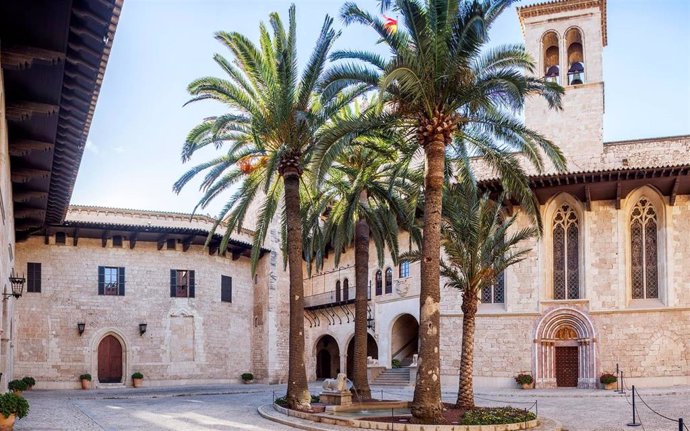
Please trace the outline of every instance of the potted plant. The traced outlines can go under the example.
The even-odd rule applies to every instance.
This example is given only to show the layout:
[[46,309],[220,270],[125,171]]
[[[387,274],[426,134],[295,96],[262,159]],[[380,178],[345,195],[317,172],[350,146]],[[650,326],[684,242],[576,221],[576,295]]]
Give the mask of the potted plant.
[[534,382],[533,378],[530,374],[526,374],[520,373],[522,374],[518,374],[515,378],[515,382],[523,388],[521,389],[530,389],[532,388],[533,380]]
[[13,380],[8,383],[8,389],[14,393],[20,396],[22,392],[26,390],[28,386],[23,380],[19,380],[17,379],[18,380]]
[[90,374],[86,373],[81,375],[80,374],[79,378],[81,382],[81,386],[83,390],[86,390],[90,388],[92,377]]
[[254,377],[252,373],[243,373],[241,376],[242,381],[246,384],[249,384],[253,382]]
[[29,408],[29,404],[26,399],[12,392],[8,392],[0,395],[0,420],[0,429],[13,429],[15,419],[24,417],[28,414]]
[[27,385],[27,389],[30,390],[32,390],[33,386],[35,386],[36,382],[34,378],[29,376],[27,376],[22,379]]
[[134,372],[136,373],[133,373],[131,377],[132,377],[133,386],[134,388],[138,388],[142,386],[142,381],[144,377],[142,373],[138,372]]
[[600,378],[600,382],[605,390],[612,390],[616,389],[617,385],[616,386],[617,380],[617,376],[613,374],[609,373],[603,373]]

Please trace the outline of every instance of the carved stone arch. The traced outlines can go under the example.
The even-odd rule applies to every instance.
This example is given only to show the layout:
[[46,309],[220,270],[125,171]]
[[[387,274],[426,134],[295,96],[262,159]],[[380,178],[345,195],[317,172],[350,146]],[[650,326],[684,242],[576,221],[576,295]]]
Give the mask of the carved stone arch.
[[315,341],[313,348],[313,356],[315,359],[315,374],[316,378],[332,378],[336,377],[337,373],[342,372],[341,363],[342,350],[338,339],[334,333],[326,332],[319,335]]
[[621,214],[622,232],[625,232],[623,243],[625,262],[625,303],[629,305],[640,300],[633,297],[633,232],[632,225],[633,213],[638,205],[644,200],[649,207],[653,208],[657,232],[655,254],[658,274],[656,278],[658,293],[657,298],[640,299],[644,301],[656,301],[659,305],[672,303],[671,293],[668,288],[668,257],[670,253],[668,249],[668,228],[670,215],[666,208],[668,204],[667,199],[658,189],[650,185],[645,185],[634,190],[627,194],[621,207]]
[[540,73],[545,76],[551,66],[557,66],[559,69],[559,78],[562,71],[562,55],[561,42],[562,38],[558,31],[554,29],[550,29],[541,34],[539,41],[540,51]]
[[112,386],[112,384],[103,384],[98,382],[98,347],[102,340],[108,336],[112,336],[120,342],[122,349],[122,380],[119,384],[125,385],[130,372],[131,357],[130,344],[124,333],[119,329],[111,327],[106,327],[95,331],[91,337],[89,345],[90,355],[90,370],[87,372],[92,375],[94,387],[99,387],[104,385],[108,385]]
[[536,322],[534,336],[533,369],[536,387],[541,388],[557,387],[557,380],[558,364],[556,359],[558,348],[563,347],[577,348],[577,388],[596,388],[598,372],[598,342],[593,322],[589,315],[583,310],[573,307],[557,307],[549,311]]
[[[586,273],[585,273],[587,253],[585,253],[585,248],[587,244],[587,225],[586,212],[583,203],[572,195],[564,192],[554,196],[545,204],[542,216],[544,221],[543,246],[541,256],[544,263],[543,285],[545,290],[542,294],[542,298],[550,300],[555,298],[554,291],[554,220],[565,204],[571,209],[577,217],[578,248],[577,257],[578,269],[577,274],[577,279],[579,294],[579,299],[583,299],[587,297],[586,281]],[[566,294],[565,299],[569,298]]]

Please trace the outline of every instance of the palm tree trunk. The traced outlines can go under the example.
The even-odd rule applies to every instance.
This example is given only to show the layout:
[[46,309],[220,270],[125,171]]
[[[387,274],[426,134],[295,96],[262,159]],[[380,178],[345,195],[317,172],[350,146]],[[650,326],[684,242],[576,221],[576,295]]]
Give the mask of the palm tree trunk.
[[471,409],[475,408],[473,392],[473,356],[475,329],[475,323],[478,304],[478,295],[476,290],[472,288],[467,288],[463,294],[463,301],[462,305],[463,319],[462,348],[460,370],[458,396],[456,403],[457,408]]
[[420,333],[419,366],[411,410],[414,423],[443,423],[440,372],[440,241],[442,202],[444,180],[445,146],[443,135],[439,135],[425,146],[426,157],[422,255],[421,263],[420,312]]
[[287,170],[283,176],[284,180],[285,210],[286,214],[289,279],[289,350],[287,400],[289,407],[295,409],[306,408],[312,399],[308,390],[304,358],[304,297],[302,255],[302,224],[300,212],[299,182],[300,178],[296,170]]
[[367,369],[367,301],[368,270],[369,262],[369,226],[364,218],[360,218],[356,224],[355,233],[355,275],[356,283],[355,306],[354,349],[353,368],[353,380],[355,389],[361,400],[367,400],[371,398],[371,391],[368,380]]

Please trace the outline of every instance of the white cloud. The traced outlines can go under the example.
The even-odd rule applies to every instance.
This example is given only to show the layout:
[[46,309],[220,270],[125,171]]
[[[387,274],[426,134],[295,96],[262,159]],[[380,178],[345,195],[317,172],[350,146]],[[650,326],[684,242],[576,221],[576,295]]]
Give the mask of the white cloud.
[[86,150],[91,152],[94,154],[99,154],[100,152],[100,148],[96,145],[95,145],[90,139],[86,141],[86,145],[85,146]]

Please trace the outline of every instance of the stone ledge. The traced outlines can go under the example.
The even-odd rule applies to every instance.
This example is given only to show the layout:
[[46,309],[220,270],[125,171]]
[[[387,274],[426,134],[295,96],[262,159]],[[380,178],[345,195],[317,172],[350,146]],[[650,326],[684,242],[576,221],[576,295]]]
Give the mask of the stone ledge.
[[[283,424],[307,430],[319,431],[332,428],[326,428],[298,422],[292,418],[330,425],[368,429],[400,431],[510,431],[528,429],[547,430],[561,430],[560,423],[544,418],[537,419],[530,421],[510,424],[488,425],[429,425],[403,424],[396,424],[356,419],[339,418],[326,414],[319,414],[295,411],[273,404],[273,413],[270,405],[260,406],[257,410],[262,417]],[[550,425],[544,428],[546,424]]]

